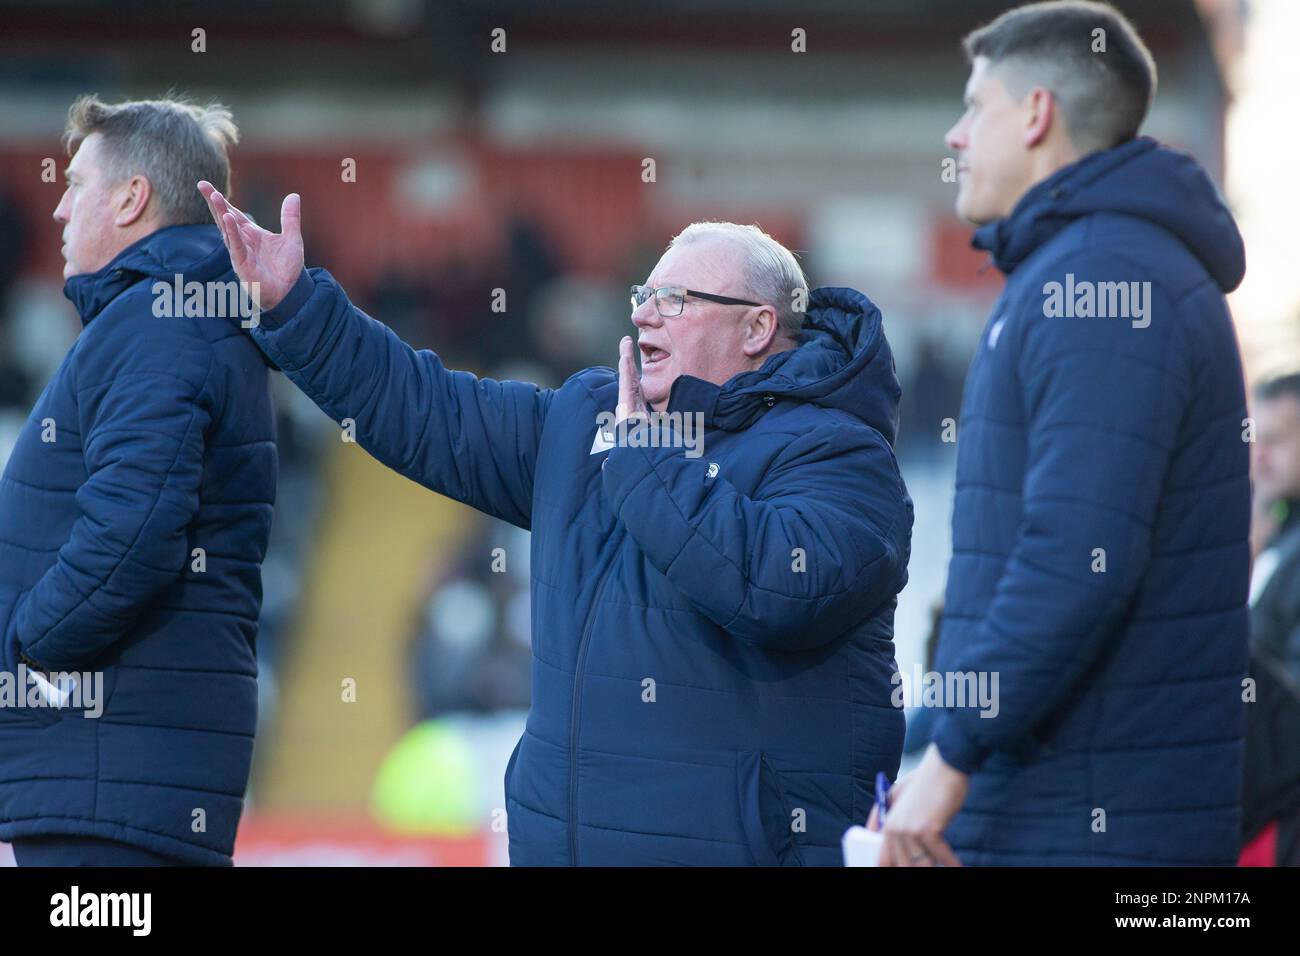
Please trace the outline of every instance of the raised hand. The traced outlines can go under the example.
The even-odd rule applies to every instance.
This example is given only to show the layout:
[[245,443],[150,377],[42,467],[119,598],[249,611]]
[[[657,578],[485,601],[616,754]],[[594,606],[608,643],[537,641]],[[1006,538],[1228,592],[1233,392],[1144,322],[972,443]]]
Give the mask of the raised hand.
[[287,295],[304,268],[304,251],[301,230],[301,202],[299,194],[291,193],[283,201],[281,213],[281,233],[273,233],[257,225],[233,205],[208,181],[199,181],[198,188],[207,202],[229,252],[233,268],[240,279],[256,289],[256,300],[261,310],[273,309]]
[[630,417],[645,417],[648,411],[641,389],[640,377],[634,353],[634,344],[631,337],[625,336],[620,342],[620,357],[618,367],[619,392],[615,413],[616,424]]

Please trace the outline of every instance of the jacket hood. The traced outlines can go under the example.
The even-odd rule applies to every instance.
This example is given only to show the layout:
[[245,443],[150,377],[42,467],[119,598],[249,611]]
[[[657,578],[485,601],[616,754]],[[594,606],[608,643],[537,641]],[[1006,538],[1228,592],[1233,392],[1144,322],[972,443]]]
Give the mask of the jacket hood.
[[977,230],[971,245],[989,252],[999,269],[1009,275],[1027,256],[1075,219],[1096,213],[1122,213],[1150,221],[1176,236],[1198,259],[1225,293],[1237,288],[1245,273],[1245,254],[1242,238],[1223,198],[1203,168],[1191,156],[1163,146],[1144,136],[1110,149],[1093,153],[1063,168],[1027,191],[1007,218],[989,223]]
[[864,294],[850,288],[824,287],[811,291],[799,347],[772,355],[759,369],[737,375],[720,387],[691,376],[680,376],[673,386],[669,410],[703,409],[716,427],[734,431],[747,427],[778,399],[798,401],[847,412],[883,434],[892,445],[896,438],[901,390],[879,310]]
[[148,235],[129,246],[100,271],[72,276],[64,284],[63,293],[75,306],[84,324],[88,324],[121,293],[144,277],[171,281],[178,274],[183,274],[185,281],[207,281],[234,277],[228,253],[214,224],[193,224],[166,227]]

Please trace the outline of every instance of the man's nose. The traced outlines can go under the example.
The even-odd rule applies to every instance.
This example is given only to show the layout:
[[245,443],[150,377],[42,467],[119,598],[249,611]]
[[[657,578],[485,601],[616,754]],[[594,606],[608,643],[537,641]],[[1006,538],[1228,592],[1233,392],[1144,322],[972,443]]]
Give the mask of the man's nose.
[[662,324],[662,319],[659,315],[653,297],[634,310],[631,317],[634,324],[638,329],[657,327]]
[[958,120],[947,132],[944,137],[944,142],[948,148],[954,151],[959,151],[963,149],[965,145],[962,127],[962,122]]

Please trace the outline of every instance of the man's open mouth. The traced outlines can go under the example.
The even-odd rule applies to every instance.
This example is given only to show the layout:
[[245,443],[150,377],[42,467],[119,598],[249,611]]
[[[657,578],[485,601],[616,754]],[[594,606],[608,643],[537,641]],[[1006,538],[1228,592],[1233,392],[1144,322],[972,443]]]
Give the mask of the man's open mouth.
[[639,345],[642,355],[642,367],[656,364],[668,358],[670,353],[662,349],[644,344]]

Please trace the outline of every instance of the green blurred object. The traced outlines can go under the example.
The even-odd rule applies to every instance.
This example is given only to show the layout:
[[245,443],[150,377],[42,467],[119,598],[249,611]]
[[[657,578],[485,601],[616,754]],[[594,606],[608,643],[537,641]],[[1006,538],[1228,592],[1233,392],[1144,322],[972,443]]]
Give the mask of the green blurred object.
[[473,753],[459,730],[445,721],[429,720],[414,727],[390,751],[377,773],[372,794],[372,812],[380,825],[404,835],[463,837],[472,835],[482,828],[478,807],[479,790]]

